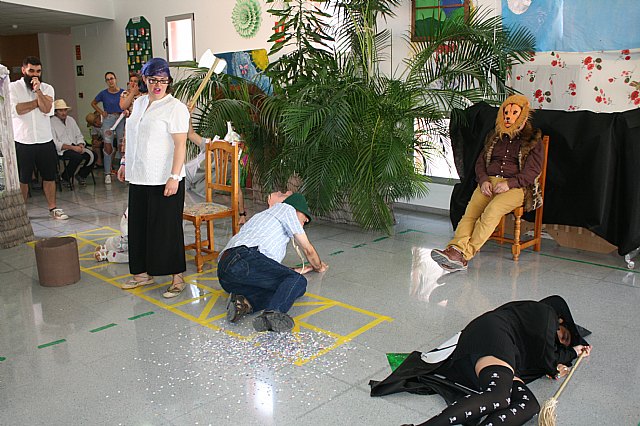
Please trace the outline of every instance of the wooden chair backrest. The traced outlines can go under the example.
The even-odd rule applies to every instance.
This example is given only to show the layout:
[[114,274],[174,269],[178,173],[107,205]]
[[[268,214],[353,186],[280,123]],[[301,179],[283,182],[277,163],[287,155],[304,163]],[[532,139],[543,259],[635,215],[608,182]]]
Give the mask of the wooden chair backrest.
[[217,141],[206,144],[205,163],[205,194],[207,202],[213,202],[213,191],[229,192],[232,201],[231,208],[236,208],[239,191],[238,156],[239,149],[238,144],[234,144],[224,141]]
[[544,199],[546,180],[547,169],[548,161],[549,137],[550,136],[543,136],[542,142],[543,144],[543,161],[539,180],[541,192],[543,199]]

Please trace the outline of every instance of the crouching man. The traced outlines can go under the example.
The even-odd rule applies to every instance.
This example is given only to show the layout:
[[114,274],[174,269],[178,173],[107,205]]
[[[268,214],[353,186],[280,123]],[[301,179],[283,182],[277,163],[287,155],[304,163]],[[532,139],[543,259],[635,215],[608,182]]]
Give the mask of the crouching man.
[[[230,294],[227,310],[227,320],[233,323],[249,313],[263,311],[253,321],[253,326],[256,331],[286,332],[293,329],[294,321],[287,313],[296,299],[302,296],[306,290],[307,281],[303,274],[311,271],[324,272],[328,265],[321,261],[315,249],[308,239],[303,226],[311,221],[306,200],[302,194],[293,193],[280,202],[276,202],[268,209],[253,216],[229,242],[219,257],[217,273],[221,287]],[[310,265],[295,270],[285,266],[280,263],[285,256],[288,242],[292,238],[302,250]],[[270,204],[279,197],[270,196]]]

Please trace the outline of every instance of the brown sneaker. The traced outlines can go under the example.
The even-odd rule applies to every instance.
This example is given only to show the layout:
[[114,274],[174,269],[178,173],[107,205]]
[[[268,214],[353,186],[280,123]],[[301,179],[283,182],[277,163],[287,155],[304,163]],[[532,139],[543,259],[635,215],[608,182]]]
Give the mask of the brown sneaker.
[[444,250],[433,249],[431,253],[432,259],[437,263],[444,269],[448,271],[466,270],[468,262],[459,250],[453,246],[449,246]]

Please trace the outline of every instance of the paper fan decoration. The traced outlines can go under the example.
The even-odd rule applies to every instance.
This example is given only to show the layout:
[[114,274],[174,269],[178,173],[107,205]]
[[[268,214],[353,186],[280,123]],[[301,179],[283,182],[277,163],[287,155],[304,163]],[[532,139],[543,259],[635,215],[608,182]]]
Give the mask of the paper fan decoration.
[[239,35],[245,38],[249,38],[256,35],[261,25],[261,9],[258,0],[238,0],[232,12],[232,21],[235,28]]

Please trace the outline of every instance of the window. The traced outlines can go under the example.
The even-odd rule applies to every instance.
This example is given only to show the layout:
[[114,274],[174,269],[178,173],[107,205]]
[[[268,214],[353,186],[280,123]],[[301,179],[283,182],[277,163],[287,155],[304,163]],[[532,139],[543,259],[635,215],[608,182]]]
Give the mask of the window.
[[451,141],[449,137],[449,119],[445,119],[435,122],[429,122],[425,123],[420,120],[416,120],[414,127],[417,133],[417,146],[415,147],[414,158],[417,172],[430,176],[433,182],[447,184],[451,184],[459,182],[459,176],[455,167]]
[[424,41],[444,22],[449,19],[459,16],[468,17],[469,11],[469,0],[412,0],[412,18],[411,41]]
[[167,51],[167,59],[170,65],[174,66],[187,64],[196,60],[195,45],[194,13],[167,17],[165,19],[166,36],[165,45]]

